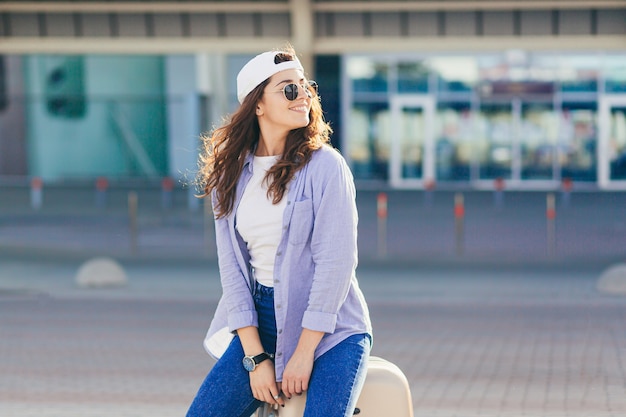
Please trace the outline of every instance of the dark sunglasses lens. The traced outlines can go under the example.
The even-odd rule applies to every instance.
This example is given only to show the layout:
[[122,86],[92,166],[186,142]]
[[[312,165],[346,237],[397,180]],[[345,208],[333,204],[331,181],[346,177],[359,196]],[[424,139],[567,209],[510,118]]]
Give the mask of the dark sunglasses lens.
[[310,90],[315,94],[319,93],[318,92],[318,84],[317,82],[313,80],[309,80],[308,82],[309,86],[309,90]]
[[295,84],[289,84],[285,86],[283,90],[286,98],[290,101],[292,101],[296,99],[298,95],[298,86]]

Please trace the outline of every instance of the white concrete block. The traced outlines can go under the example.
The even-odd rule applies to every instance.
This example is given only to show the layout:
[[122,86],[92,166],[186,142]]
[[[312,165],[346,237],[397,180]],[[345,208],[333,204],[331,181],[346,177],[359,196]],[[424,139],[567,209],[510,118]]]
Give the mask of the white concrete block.
[[110,258],[104,257],[97,257],[89,260],[82,264],[77,273],[75,279],[77,285],[81,287],[102,287],[123,286],[127,284],[128,280],[125,272],[121,265],[116,261]]
[[617,264],[610,267],[602,273],[597,283],[597,288],[599,292],[615,295],[626,295],[626,264]]

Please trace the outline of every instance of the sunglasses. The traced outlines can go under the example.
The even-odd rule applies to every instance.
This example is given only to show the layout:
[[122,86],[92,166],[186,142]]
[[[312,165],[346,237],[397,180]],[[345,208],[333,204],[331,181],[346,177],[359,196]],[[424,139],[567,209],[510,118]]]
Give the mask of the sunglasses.
[[314,80],[309,80],[304,84],[297,85],[293,83],[285,85],[281,90],[276,92],[282,92],[288,101],[293,101],[297,99],[299,95],[299,86],[304,90],[306,95],[310,98],[317,96],[318,90],[318,85]]

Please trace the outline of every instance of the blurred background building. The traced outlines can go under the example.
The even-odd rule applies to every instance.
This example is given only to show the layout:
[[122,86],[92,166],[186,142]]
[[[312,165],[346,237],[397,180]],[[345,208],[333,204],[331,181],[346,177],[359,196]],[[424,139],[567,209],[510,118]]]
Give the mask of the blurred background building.
[[292,42],[312,77],[318,81],[327,119],[335,129],[334,142],[348,159],[359,185],[423,189],[428,187],[490,189],[505,181],[508,188],[541,190],[560,187],[563,181],[592,189],[626,189],[626,0],[466,0],[362,1],[340,0],[210,1],[83,1],[4,1],[0,3],[0,181],[14,181],[37,176],[48,182],[80,182],[105,177],[115,180],[173,178],[185,179],[195,171],[199,135],[217,125],[237,106],[235,77],[242,64],[254,54]]

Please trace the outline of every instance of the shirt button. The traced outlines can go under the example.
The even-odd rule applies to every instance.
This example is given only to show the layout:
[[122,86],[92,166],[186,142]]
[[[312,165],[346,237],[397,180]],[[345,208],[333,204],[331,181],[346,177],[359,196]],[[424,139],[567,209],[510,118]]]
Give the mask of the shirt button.
[[288,228],[288,226],[286,225],[282,228],[285,230],[289,229]]
[[282,356],[282,352],[277,352],[276,355],[277,357],[281,357]]
[[280,309],[282,307],[281,304],[279,304],[275,307],[278,309]]
[[276,284],[280,283],[280,280],[276,279],[277,280],[274,280],[275,285]]
[[283,330],[281,329],[279,329],[278,332],[278,334],[282,334]]
[[280,251],[276,253],[277,256],[281,256],[282,255],[282,251],[281,253]]
[[287,205],[290,205],[291,203],[291,201],[289,201],[288,200]]

